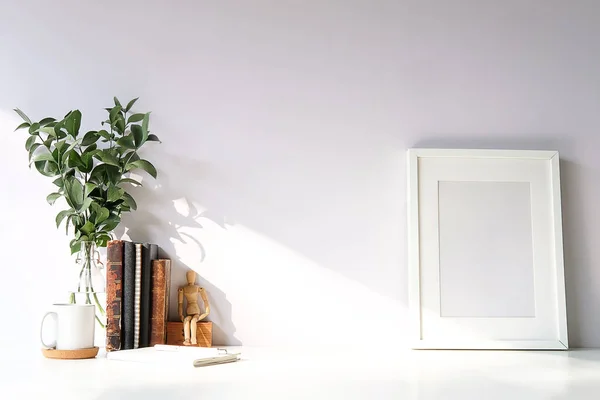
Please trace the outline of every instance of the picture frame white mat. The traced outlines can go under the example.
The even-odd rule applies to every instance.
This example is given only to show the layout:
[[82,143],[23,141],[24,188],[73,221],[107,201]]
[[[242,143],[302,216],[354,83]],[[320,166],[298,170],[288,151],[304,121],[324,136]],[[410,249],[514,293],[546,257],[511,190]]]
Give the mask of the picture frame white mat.
[[412,344],[413,349],[533,349],[568,350],[568,341],[563,250],[559,157],[558,151],[536,150],[437,149],[414,148],[407,150],[409,302]]

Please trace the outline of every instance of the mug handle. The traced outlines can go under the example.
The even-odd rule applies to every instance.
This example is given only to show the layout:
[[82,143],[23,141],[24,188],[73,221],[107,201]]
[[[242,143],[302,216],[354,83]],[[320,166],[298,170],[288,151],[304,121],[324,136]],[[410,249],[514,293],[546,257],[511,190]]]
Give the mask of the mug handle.
[[[56,337],[56,330],[58,323],[58,316],[56,312],[47,312],[43,317],[41,323],[40,332],[40,336],[41,342],[45,347],[50,348],[55,348],[57,344]],[[43,339],[43,334],[42,336],[44,323],[46,317],[51,316],[54,321],[55,329],[55,334],[54,336],[55,338],[50,344],[46,344]]]

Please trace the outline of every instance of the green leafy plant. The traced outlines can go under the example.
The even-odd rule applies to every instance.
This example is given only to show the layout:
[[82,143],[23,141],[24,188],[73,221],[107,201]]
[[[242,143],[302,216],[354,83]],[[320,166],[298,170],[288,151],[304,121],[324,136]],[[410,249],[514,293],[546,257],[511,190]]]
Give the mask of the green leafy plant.
[[24,129],[28,131],[25,147],[29,154],[29,165],[35,167],[40,174],[53,179],[56,190],[47,196],[47,202],[51,205],[63,197],[69,207],[56,214],[57,229],[64,222],[67,236],[70,231],[74,238],[70,241],[71,254],[79,252],[83,243],[93,243],[99,247],[105,247],[111,238],[111,232],[120,224],[123,213],[136,210],[137,206],[131,194],[127,192],[127,185],[142,186],[139,182],[130,177],[131,172],[142,169],[156,179],[158,173],[152,163],[139,157],[139,151],[147,142],[160,142],[159,138],[149,131],[149,113],[131,113],[137,98],[128,102],[124,107],[115,96],[113,107],[107,108],[108,118],[101,122],[102,129],[80,133],[82,114],[79,110],[71,110],[60,120],[50,117],[34,121],[18,108],[14,110],[24,121],[15,130]]

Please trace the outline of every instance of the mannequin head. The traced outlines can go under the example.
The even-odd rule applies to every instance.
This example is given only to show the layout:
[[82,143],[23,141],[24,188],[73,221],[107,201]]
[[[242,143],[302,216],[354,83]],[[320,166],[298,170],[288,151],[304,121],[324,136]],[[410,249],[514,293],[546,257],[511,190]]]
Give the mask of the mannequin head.
[[189,285],[193,285],[195,283],[196,275],[195,271],[191,270],[188,270],[186,274],[186,278]]

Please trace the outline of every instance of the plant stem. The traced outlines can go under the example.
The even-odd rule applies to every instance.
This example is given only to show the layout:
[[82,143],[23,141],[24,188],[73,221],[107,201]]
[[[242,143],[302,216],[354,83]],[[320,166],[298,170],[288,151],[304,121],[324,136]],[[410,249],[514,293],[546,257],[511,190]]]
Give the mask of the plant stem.
[[81,290],[81,279],[85,270],[86,266],[84,262],[84,265],[83,265],[79,275],[78,286],[77,291],[80,292]]
[[[92,274],[93,252],[93,243],[82,243],[83,258],[82,262],[83,264],[79,275],[78,292],[81,292],[82,277],[84,279],[86,304],[92,304],[92,299],[93,298],[96,308],[101,316],[105,316],[105,311],[100,302],[93,286]],[[96,313],[95,317],[97,321],[102,328],[105,328],[105,326]],[[71,295],[72,299],[74,299],[74,294]],[[91,293],[92,297],[90,297]]]

